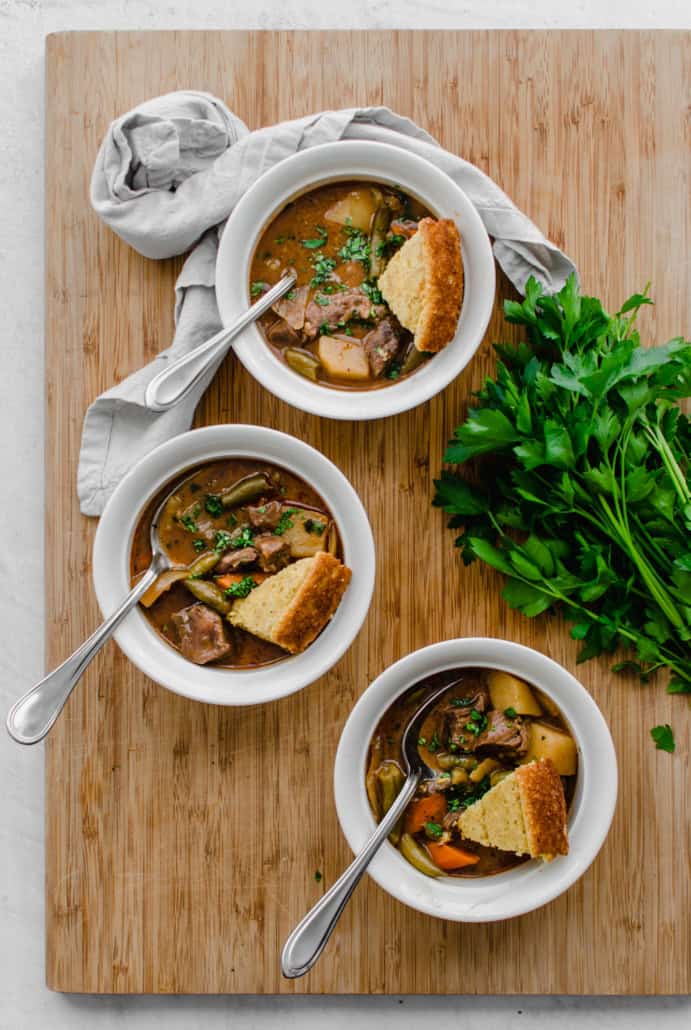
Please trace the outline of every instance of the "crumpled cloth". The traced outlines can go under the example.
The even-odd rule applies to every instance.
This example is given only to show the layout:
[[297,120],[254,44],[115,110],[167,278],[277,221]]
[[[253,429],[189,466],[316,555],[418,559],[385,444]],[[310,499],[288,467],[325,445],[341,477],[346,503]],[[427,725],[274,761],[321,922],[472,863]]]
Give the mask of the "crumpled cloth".
[[251,132],[219,99],[203,92],[179,91],[146,102],[112,122],[98,154],[91,180],[91,202],[97,214],[123,239],[144,256],[159,260],[190,251],[176,284],[175,332],[172,344],[149,364],[99,396],[88,408],[84,422],[78,473],[78,493],[83,514],[99,515],[116,484],[135,463],[162,442],[189,428],[197,405],[216,369],[182,402],[167,412],[152,415],[144,406],[145,386],[166,363],[193,349],[221,328],[214,289],[217,246],[224,223],[245,190],[267,169],[301,149],[342,139],[376,140],[399,146],[429,160],[453,179],[472,201],[492,239],[496,261],[521,293],[530,274],[551,290],[559,290],[575,267],[480,169],[446,150],[410,120],[382,107],[322,112]]

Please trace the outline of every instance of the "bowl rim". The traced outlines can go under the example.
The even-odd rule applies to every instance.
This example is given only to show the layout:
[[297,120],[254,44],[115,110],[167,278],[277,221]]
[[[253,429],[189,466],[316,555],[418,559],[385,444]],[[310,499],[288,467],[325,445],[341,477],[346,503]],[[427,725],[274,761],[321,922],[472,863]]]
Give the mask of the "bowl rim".
[[297,438],[267,427],[241,424],[225,424],[191,430],[166,441],[141,459],[122,479],[108,501],[99,522],[94,542],[92,568],[96,596],[103,616],[113,611],[129,590],[129,563],[134,529],[147,502],[180,471],[223,457],[255,457],[286,468],[307,480],[323,498],[338,523],[346,563],[354,570],[352,580],[333,619],[306,651],[258,669],[232,670],[198,666],[188,661],[160,638],[137,606],[116,630],[114,637],[123,652],[144,674],[167,689],[196,701],[227,706],[255,705],[283,698],[306,687],[330,670],[350,647],[368,614],[375,582],[375,545],[368,517],[357,493],[343,473],[322,453]]
[[364,140],[341,140],[304,149],[281,161],[264,172],[240,199],[226,222],[220,241],[216,270],[216,297],[223,324],[227,325],[247,307],[249,271],[252,255],[263,230],[288,200],[325,182],[358,179],[396,184],[420,198],[438,217],[451,217],[460,225],[464,275],[464,296],[455,338],[416,374],[376,390],[341,390],[313,383],[289,369],[268,347],[255,324],[248,326],[234,341],[235,354],[251,375],[273,394],[299,409],[324,417],[349,420],[364,420],[390,416],[420,405],[447,387],[470,362],[483,341],[493,311],[496,293],[496,271],[490,238],[474,205],[451,177],[423,157],[391,144]]
[[412,867],[387,841],[367,869],[374,880],[397,900],[428,915],[459,922],[490,922],[516,917],[535,910],[562,894],[580,878],[596,857],[608,833],[615,810],[618,786],[617,760],[611,735],[603,716],[592,697],[571,673],[543,653],[509,640],[489,637],[449,639],[420,649],[398,660],[381,673],[361,696],[351,712],[341,734],[334,767],[335,808],[344,834],[354,854],[359,852],[376,825],[366,798],[364,779],[369,740],[380,717],[400,694],[419,680],[435,672],[464,666],[494,668],[520,675],[557,703],[575,738],[579,753],[579,769],[575,795],[569,811],[569,854],[547,864],[532,860],[497,875],[479,879],[427,878]]

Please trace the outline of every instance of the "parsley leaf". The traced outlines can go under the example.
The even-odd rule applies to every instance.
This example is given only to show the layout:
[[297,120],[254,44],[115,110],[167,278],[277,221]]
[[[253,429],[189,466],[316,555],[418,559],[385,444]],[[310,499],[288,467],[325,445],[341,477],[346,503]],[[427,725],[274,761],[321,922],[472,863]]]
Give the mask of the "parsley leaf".
[[670,753],[675,752],[675,742],[672,727],[668,724],[655,726],[649,731],[657,749]]
[[224,592],[226,597],[233,598],[246,598],[252,590],[258,586],[257,582],[251,576],[247,575],[237,582],[226,588]]
[[315,250],[324,246],[328,241],[328,232],[325,227],[318,225],[316,227],[316,231],[319,235],[315,238],[301,240],[301,245],[307,249]]
[[204,506],[207,513],[213,517],[218,517],[223,514],[224,508],[221,499],[218,495],[208,494],[205,499]]

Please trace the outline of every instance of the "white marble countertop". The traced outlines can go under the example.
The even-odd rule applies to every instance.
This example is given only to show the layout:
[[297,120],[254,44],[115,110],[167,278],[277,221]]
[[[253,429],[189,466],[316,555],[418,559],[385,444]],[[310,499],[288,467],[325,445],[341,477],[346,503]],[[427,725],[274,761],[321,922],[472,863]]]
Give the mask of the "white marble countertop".
[[[42,185],[44,36],[49,32],[74,29],[245,28],[691,28],[689,0],[573,0],[565,6],[546,0],[354,0],[258,0],[242,5],[224,0],[0,0],[0,271],[2,376],[0,380],[0,458],[6,486],[0,566],[5,586],[0,603],[2,629],[0,711],[42,674],[43,634],[42,577],[43,473],[43,248]],[[43,962],[43,766],[41,749],[21,749],[0,732],[2,890],[0,896],[0,1030],[108,1028],[124,1025],[133,1030],[165,1025],[169,1030],[226,1027],[248,1028],[333,1027],[411,1027],[431,1016],[467,1030],[521,1027],[613,1028],[670,1030],[689,1026],[691,1008],[688,999],[516,998],[255,998],[251,997],[183,998],[109,998],[56,995],[45,988]],[[10,500],[21,495],[21,508]]]

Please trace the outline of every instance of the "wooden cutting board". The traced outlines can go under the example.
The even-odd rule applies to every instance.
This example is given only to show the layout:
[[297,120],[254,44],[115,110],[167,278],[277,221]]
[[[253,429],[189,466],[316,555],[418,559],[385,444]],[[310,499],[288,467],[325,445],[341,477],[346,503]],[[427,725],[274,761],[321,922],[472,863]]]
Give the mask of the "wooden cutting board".
[[[272,705],[241,710],[195,705],[145,680],[111,643],[89,670],[50,737],[46,753],[47,982],[60,991],[138,993],[685,993],[690,987],[688,832],[690,731],[686,700],[611,674],[605,660],[576,668],[576,646],[556,619],[527,620],[506,610],[493,572],[460,565],[442,515],[429,505],[444,443],[461,417],[471,392],[495,366],[489,341],[516,337],[499,313],[510,288],[500,276],[496,313],[478,357],[448,390],[420,409],[385,421],[350,424],[322,421],[287,407],[259,387],[231,356],[197,412],[197,425],[234,420],[273,426],[307,440],[339,465],[358,490],[372,520],[378,551],[377,588],[368,620],[353,647],[329,675],[300,694]],[[251,128],[328,107],[387,104],[487,171],[578,264],[585,287],[612,308],[651,279],[657,305],[640,316],[644,335],[657,342],[689,330],[689,122],[691,33],[524,32],[386,33],[62,33],[47,40],[47,280],[46,595],[48,667],[65,657],[100,619],[89,576],[95,522],[79,515],[75,481],[82,417],[88,402],[166,347],[173,331],[173,288],[179,261],[145,261],[98,222],[87,201],[91,166],[109,121],[145,98],[187,86],[221,95]],[[456,635],[506,636],[545,651],[578,675],[595,697],[611,726],[621,765],[620,801],[612,832],[593,868],[567,894],[536,913],[502,924],[464,926],[423,917],[397,903],[371,882],[362,883],[317,968],[300,982],[281,980],[278,953],[287,933],[351,860],[332,804],[332,767],[339,734],[354,701],[390,662],[423,645]],[[647,730],[670,720],[678,737],[675,756],[655,751]]]

